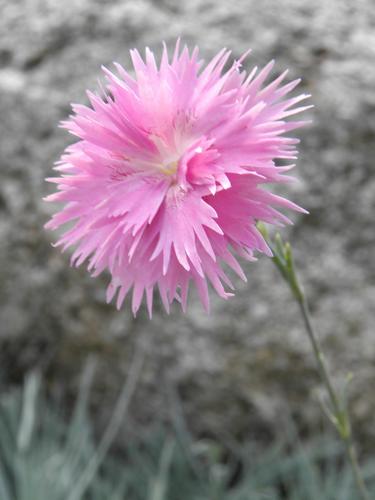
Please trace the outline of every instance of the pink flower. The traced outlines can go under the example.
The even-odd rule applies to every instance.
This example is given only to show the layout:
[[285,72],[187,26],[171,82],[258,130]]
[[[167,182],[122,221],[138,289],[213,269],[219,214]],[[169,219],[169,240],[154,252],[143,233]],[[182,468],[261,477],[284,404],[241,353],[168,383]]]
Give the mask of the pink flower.
[[132,289],[132,311],[136,314],[145,293],[148,310],[151,317],[154,286],[158,286],[162,301],[167,311],[173,299],[177,299],[185,312],[190,281],[194,283],[205,309],[210,308],[207,280],[224,300],[233,294],[225,290],[224,285],[233,290],[233,285],[221,265],[226,264],[245,280],[245,276],[234,254],[254,261],[254,250],[271,256],[270,250],[255,225],[257,220],[277,225],[291,222],[274,207],[281,207],[304,212],[297,205],[264,189],[269,183],[283,183],[292,179],[283,173],[293,166],[275,166],[275,159],[295,159],[298,140],[283,135],[306,122],[284,120],[310,106],[293,107],[308,95],[284,99],[300,80],[281,85],[287,71],[267,85],[263,85],[273,66],[273,61],[259,72],[254,68],[248,76],[240,67],[246,54],[227,71],[222,71],[231,53],[223,48],[204,69],[196,47],[191,54],[186,47],[180,52],[178,41],[171,62],[165,46],[159,68],[151,51],[146,48],[145,63],[136,50],[130,51],[136,75],[132,78],[119,64],[115,64],[119,77],[103,67],[107,82],[103,97],[87,92],[92,107],[73,105],[74,115],[61,124],[80,140],[68,147],[56,167],[61,177],[46,179],[57,184],[58,192],[47,197],[47,201],[64,202],[64,206],[45,226],[51,230],[74,220],[56,244],[64,249],[76,245],[71,261],[76,267],[89,258],[88,269],[96,276],[108,268],[112,277],[107,293],[108,302],[117,294],[117,308],[121,306],[127,293]]

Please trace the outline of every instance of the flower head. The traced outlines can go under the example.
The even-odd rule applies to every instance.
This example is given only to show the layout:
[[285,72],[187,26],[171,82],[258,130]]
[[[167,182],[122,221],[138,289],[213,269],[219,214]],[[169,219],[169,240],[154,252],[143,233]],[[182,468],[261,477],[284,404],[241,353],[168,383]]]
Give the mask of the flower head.
[[104,67],[107,83],[100,96],[88,91],[91,106],[73,105],[74,115],[61,124],[80,140],[68,147],[56,167],[62,176],[48,180],[57,184],[58,192],[47,197],[48,201],[58,201],[66,204],[45,226],[50,229],[74,221],[56,244],[65,248],[76,246],[71,263],[78,266],[89,259],[88,269],[96,276],[108,269],[112,278],[106,295],[109,302],[117,292],[117,307],[121,306],[127,293],[132,289],[132,311],[136,314],[144,295],[151,316],[154,287],[158,287],[166,311],[175,298],[185,311],[190,281],[194,283],[204,307],[209,309],[208,280],[220,296],[226,299],[232,295],[224,287],[234,289],[222,265],[226,264],[245,280],[244,274],[234,254],[254,261],[254,251],[272,254],[256,226],[256,220],[278,225],[291,222],[276,207],[304,211],[297,205],[264,189],[268,184],[287,182],[291,178],[283,174],[293,166],[276,166],[275,159],[291,160],[296,157],[295,145],[299,140],[283,135],[305,123],[284,119],[307,108],[294,106],[309,96],[303,95],[286,99],[286,95],[296,87],[298,80],[282,85],[286,71],[266,86],[263,85],[273,66],[272,62],[259,72],[256,67],[248,75],[240,68],[245,55],[228,70],[223,71],[231,52],[223,49],[203,68],[196,47],[191,53],[177,44],[170,61],[165,45],[159,67],[151,50],[147,49],[144,61],[135,49],[131,54],[135,72],[134,78],[116,63],[117,76]]

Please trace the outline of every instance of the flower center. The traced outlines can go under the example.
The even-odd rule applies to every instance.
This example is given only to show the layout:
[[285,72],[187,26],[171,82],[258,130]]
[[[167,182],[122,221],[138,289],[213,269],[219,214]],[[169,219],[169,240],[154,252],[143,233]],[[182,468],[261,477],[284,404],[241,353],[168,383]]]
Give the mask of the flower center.
[[162,172],[167,175],[171,176],[176,174],[178,167],[178,160],[175,160],[165,164],[162,164],[161,169]]

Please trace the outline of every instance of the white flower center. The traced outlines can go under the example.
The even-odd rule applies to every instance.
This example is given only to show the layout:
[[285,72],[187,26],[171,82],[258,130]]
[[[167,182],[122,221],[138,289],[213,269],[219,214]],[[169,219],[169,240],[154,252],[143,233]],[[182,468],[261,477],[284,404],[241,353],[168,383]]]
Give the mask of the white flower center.
[[178,160],[174,160],[174,161],[169,162],[161,166],[161,170],[164,174],[169,175],[171,176],[176,174],[178,167]]

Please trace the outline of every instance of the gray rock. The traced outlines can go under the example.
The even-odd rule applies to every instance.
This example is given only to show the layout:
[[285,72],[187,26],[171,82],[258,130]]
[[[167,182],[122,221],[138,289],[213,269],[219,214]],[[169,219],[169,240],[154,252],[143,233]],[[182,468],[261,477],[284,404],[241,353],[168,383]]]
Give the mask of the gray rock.
[[135,337],[145,335],[150,351],[133,418],[140,425],[167,414],[171,398],[177,392],[189,425],[195,432],[242,436],[258,432],[267,437],[280,430],[280,415],[292,414],[306,427],[315,426],[322,420],[312,393],[318,384],[308,343],[295,305],[268,258],[261,257],[260,262],[245,266],[249,283],[239,283],[236,297],[226,303],[212,295],[212,314],[205,317],[195,296],[191,296],[189,313],[184,317],[176,306],[168,318],[158,305],[152,323],[142,314],[133,320],[127,304],[120,313],[105,303],[105,287],[108,277],[91,280],[84,269],[69,269],[69,257],[50,247],[54,237],[42,228],[54,209],[41,200],[52,189],[43,181],[66,145],[73,140],[56,126],[69,112],[69,102],[86,102],[85,88],[95,88],[101,65],[117,61],[130,68],[128,49],[148,45],[160,53],[160,40],[172,43],[179,35],[190,44],[198,44],[207,59],[223,46],[231,48],[235,58],[250,46],[254,51],[247,65],[263,65],[275,57],[277,73],[290,67],[290,77],[303,76],[302,90],[311,92],[315,108],[311,113],[313,124],[299,133],[301,154],[296,172],[302,183],[282,190],[311,212],[309,216],[294,216],[295,225],[283,232],[291,241],[332,370],[340,381],[350,369],[357,376],[350,390],[359,437],[373,444],[375,399],[373,392],[375,349],[374,335],[375,269],[373,261],[375,192],[374,162],[375,152],[375,39],[374,34],[375,12],[372,1],[279,0],[225,2],[197,0],[187,2],[159,1],[32,0],[15,2],[2,0],[0,26],[0,214],[0,365],[2,384],[19,383],[27,369],[40,365],[45,370],[52,391],[67,394],[76,390],[76,379],[88,354],[97,353],[100,361],[94,400],[99,422],[104,422],[124,375]]

